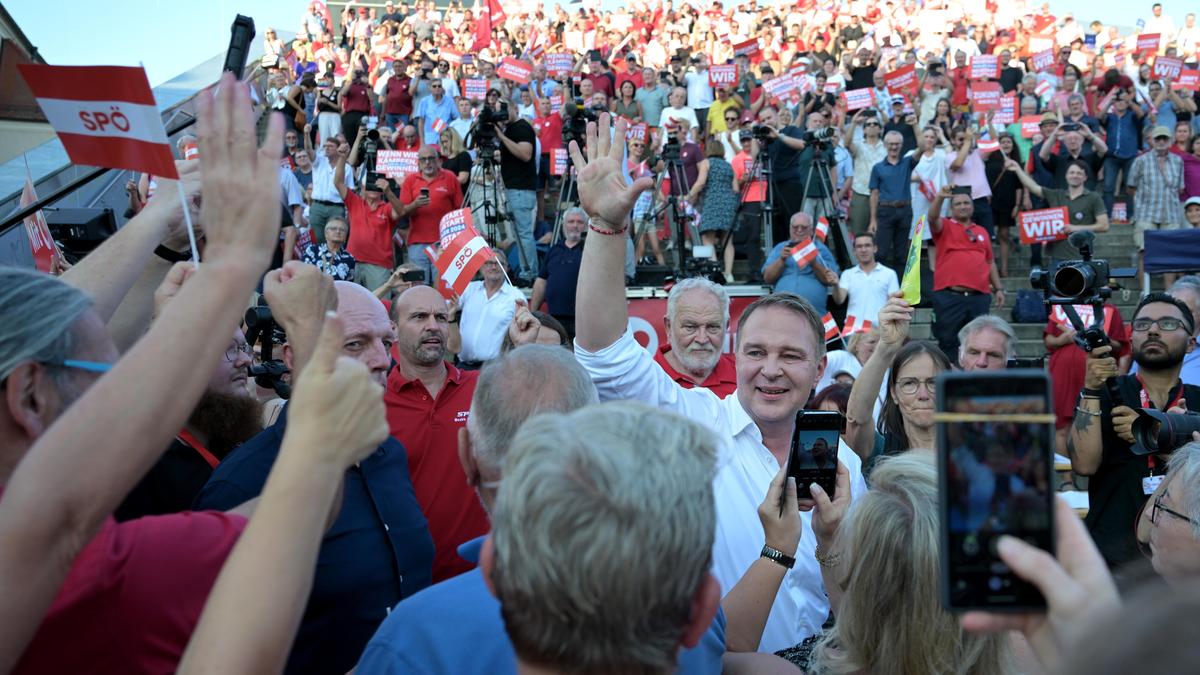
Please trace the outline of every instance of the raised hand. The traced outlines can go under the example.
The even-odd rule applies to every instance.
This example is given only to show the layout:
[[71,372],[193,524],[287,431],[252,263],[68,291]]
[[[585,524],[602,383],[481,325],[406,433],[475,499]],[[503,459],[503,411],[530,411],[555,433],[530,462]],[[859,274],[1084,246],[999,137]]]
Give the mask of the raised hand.
[[765,498],[758,508],[758,515],[764,531],[766,544],[790,556],[794,556],[802,533],[802,522],[799,515],[798,492],[794,478],[785,476],[786,464],[780,468],[772,481]]
[[526,305],[521,303],[517,303],[516,310],[513,318],[508,328],[508,334],[514,346],[518,346],[535,343],[541,324]]
[[178,262],[171,267],[166,276],[154,293],[154,317],[159,316],[168,303],[177,295],[190,276],[195,272],[196,268],[192,262]]
[[332,278],[322,272],[315,266],[296,261],[289,261],[282,268],[268,272],[264,277],[263,289],[274,318],[289,335],[298,330],[311,330],[315,333],[322,324],[327,313],[336,310],[338,305],[337,295]]
[[898,345],[902,344],[909,333],[914,311],[911,305],[903,299],[903,293],[899,291],[892,293],[888,301],[880,311],[879,318],[881,333],[881,340],[889,344]]
[[581,205],[588,214],[603,221],[615,229],[622,229],[639,195],[654,186],[651,177],[640,178],[626,186],[621,165],[623,144],[627,126],[625,120],[618,120],[616,127],[615,143],[610,136],[611,115],[601,112],[599,123],[589,122],[587,126],[586,143],[586,161],[576,141],[570,143],[570,153],[578,174],[577,182]]
[[844,463],[839,461],[837,466],[835,495],[831,499],[816,482],[809,487],[815,507],[812,518],[812,525],[818,544],[823,548],[828,550],[836,539],[838,531],[851,503],[851,492],[849,472]]
[[258,149],[248,89],[227,72],[221,79],[216,95],[204,91],[198,98],[198,132],[202,178],[201,218],[204,223],[207,242],[205,250],[205,261],[227,263],[258,273],[265,269],[278,242],[280,222],[278,165],[283,143],[283,119],[278,113],[272,113],[262,147]]

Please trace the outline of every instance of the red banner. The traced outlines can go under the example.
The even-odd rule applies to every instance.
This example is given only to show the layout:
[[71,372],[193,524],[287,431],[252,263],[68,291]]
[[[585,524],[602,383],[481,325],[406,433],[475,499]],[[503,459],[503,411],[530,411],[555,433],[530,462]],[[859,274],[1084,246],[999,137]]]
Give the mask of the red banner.
[[1192,69],[1182,70],[1174,84],[1176,89],[1189,90],[1194,92],[1200,90],[1200,70]]
[[[52,271],[54,260],[58,253],[44,215],[40,209],[24,219],[32,255],[36,266],[39,271],[48,273]],[[37,202],[38,197],[31,179],[27,176],[18,207],[24,208]]]
[[1017,122],[1021,125],[1020,132],[1023,138],[1032,138],[1040,132],[1040,126],[1041,116],[1034,115],[1032,116],[1022,116]]
[[[662,346],[669,344],[663,323],[663,318],[666,313],[666,297],[659,298],[632,298],[628,300],[629,326],[637,342],[653,354]],[[736,348],[736,335],[739,319],[746,307],[759,298],[759,296],[732,296],[730,300],[730,319],[722,345],[722,352],[733,353]]]
[[761,53],[757,39],[750,39],[733,45],[735,56],[743,56],[752,57]]
[[1000,96],[1000,106],[994,118],[994,123],[1006,125],[1014,123],[1017,118],[1016,92],[1011,93]]
[[1048,69],[1054,64],[1055,54],[1054,49],[1050,48],[1036,53],[1032,57],[1032,67],[1035,72],[1040,72]]
[[1001,67],[998,56],[990,55],[980,55],[972,58],[970,66],[969,79],[974,80],[999,79]]
[[871,88],[862,88],[843,92],[842,97],[847,111],[854,111],[870,107],[874,104],[873,91]]
[[529,84],[532,73],[532,66],[526,63],[512,57],[505,57],[497,68],[495,73],[500,77],[521,84]]
[[1154,52],[1158,50],[1160,42],[1160,34],[1154,33],[1152,34],[1143,34],[1138,36],[1136,43],[1136,52],[1141,53],[1149,51]]
[[1183,66],[1183,61],[1178,58],[1159,56],[1155,58],[1152,73],[1153,71],[1153,79],[1174,80],[1180,76]]
[[969,91],[974,112],[998,111],[1001,107],[1001,99],[1002,91],[999,82],[972,82]]
[[911,64],[898,69],[884,75],[885,85],[889,92],[894,95],[914,92],[919,84],[914,65]]
[[1064,207],[1043,209],[1021,212],[1019,216],[1019,234],[1021,243],[1025,244],[1050,242],[1063,240],[1067,238],[1066,226],[1069,222],[1068,209]]

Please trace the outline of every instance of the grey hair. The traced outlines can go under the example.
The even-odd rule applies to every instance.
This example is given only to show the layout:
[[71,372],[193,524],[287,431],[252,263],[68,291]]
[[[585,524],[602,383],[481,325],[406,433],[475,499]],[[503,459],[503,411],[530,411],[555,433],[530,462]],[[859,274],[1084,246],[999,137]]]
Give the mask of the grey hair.
[[813,333],[814,339],[813,357],[818,362],[826,356],[826,345],[824,339],[824,321],[815,308],[806,298],[790,293],[773,293],[766,296],[761,297],[745,308],[740,316],[736,336],[736,344],[741,345],[743,330],[752,314],[759,309],[765,307],[780,307],[796,314],[807,320]]
[[20,364],[30,361],[42,363],[60,363],[74,355],[78,347],[74,327],[77,321],[92,305],[91,299],[83,292],[51,276],[36,271],[0,265],[0,370],[0,379],[5,378]]
[[589,218],[587,213],[582,207],[575,206],[566,210],[563,214],[564,221],[567,217],[574,216],[579,216],[586,222]]
[[1191,525],[1194,536],[1200,539],[1200,442],[1192,441],[1178,448],[1168,459],[1168,466],[1169,474],[1176,483],[1186,486],[1182,494],[1177,493],[1176,496],[1181,502],[1186,515],[1191,518]]
[[903,135],[897,131],[893,130],[887,132],[884,136],[884,140],[886,143],[889,139],[894,140],[898,140],[903,141]]
[[493,471],[501,470],[507,452],[520,427],[529,417],[542,412],[569,412],[597,402],[598,394],[591,379],[570,351],[558,346],[531,344],[516,348],[489,362],[481,371],[472,400],[467,425],[470,435],[472,452],[479,464]]
[[667,301],[667,319],[674,323],[679,300],[684,293],[694,290],[705,290],[713,294],[717,299],[721,307],[723,329],[728,326],[730,315],[730,297],[725,287],[702,277],[689,277],[675,284],[669,293]]
[[1077,93],[1073,93],[1068,96],[1068,104],[1075,102],[1085,103],[1084,95]]
[[1031,73],[1027,73],[1022,79],[1022,83],[1037,82],[1037,76]]
[[1173,294],[1177,291],[1182,290],[1190,290],[1200,295],[1200,276],[1192,274],[1179,277],[1167,290],[1168,294]]
[[1004,335],[1006,343],[1006,358],[1013,358],[1015,354],[1017,338],[1013,329],[1009,323],[1002,318],[989,314],[985,314],[977,317],[966,324],[959,332],[957,336],[960,344],[960,359],[967,340],[970,336],[985,329],[990,329]]
[[699,424],[669,412],[632,402],[614,402],[590,406],[566,415],[538,415],[519,430],[509,453],[493,516],[494,565],[491,576],[509,637],[520,659],[530,663],[577,673],[665,673],[674,670],[678,644],[691,614],[693,601],[711,569],[716,520],[712,481],[715,474],[716,446],[711,432]]

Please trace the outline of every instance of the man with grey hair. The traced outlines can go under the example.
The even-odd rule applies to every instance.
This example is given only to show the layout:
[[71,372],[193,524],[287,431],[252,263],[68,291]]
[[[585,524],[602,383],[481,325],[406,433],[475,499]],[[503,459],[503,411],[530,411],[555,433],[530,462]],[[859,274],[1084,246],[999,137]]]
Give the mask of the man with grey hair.
[[887,153],[883,160],[875,163],[871,169],[868,184],[870,191],[870,222],[867,230],[876,237],[879,261],[889,268],[902,274],[908,253],[910,233],[913,215],[911,197],[911,177],[917,161],[912,154],[901,155],[904,139],[898,131],[889,131],[884,137],[884,145]]
[[667,312],[663,319],[668,344],[659,347],[653,358],[670,378],[684,388],[704,387],[723,399],[737,388],[736,367],[731,353],[724,353],[726,342],[730,300],[725,287],[701,277],[694,277],[683,280],[672,287],[667,300]]
[[574,338],[576,284],[583,252],[582,237],[587,224],[587,214],[580,207],[572,207],[562,214],[562,239],[554,244],[547,252],[544,264],[539,267],[538,277],[534,282],[530,307],[538,311],[544,301],[547,305],[548,313],[562,324],[570,337]]
[[988,370],[1001,370],[1007,367],[1007,361],[1015,355],[1016,336],[1012,327],[1002,318],[989,314],[983,314],[969,321],[958,333],[959,350],[958,361],[960,368],[965,371]]
[[1153,569],[1169,583],[1176,584],[1200,578],[1200,434],[1193,433],[1194,441],[1181,446],[1172,453],[1167,461],[1167,478],[1160,483],[1149,500],[1150,504],[1141,512],[1138,524],[1138,541],[1149,548]]

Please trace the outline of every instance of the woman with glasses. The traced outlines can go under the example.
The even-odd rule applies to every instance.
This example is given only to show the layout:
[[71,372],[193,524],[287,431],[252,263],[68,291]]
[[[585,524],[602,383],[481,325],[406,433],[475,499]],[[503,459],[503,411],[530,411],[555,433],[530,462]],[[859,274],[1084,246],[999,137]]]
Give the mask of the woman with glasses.
[[[935,380],[939,374],[951,368],[950,361],[937,345],[930,341],[916,340],[906,343],[914,310],[897,291],[879,313],[880,340],[853,385],[847,410],[846,443],[864,460],[864,468],[881,456],[898,454],[914,448],[933,449],[935,441],[934,413],[936,397]],[[875,403],[887,372],[886,398],[878,420],[873,415]]]
[[1163,480],[1144,507],[1138,521],[1138,540],[1144,553],[1150,557],[1154,570],[1167,581],[1172,584],[1200,578],[1200,435],[1194,434],[1195,441],[1178,448],[1167,461],[1167,478]]

